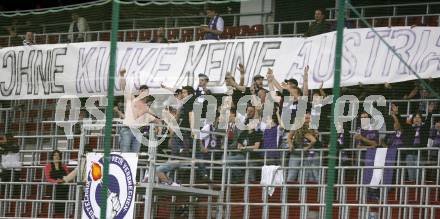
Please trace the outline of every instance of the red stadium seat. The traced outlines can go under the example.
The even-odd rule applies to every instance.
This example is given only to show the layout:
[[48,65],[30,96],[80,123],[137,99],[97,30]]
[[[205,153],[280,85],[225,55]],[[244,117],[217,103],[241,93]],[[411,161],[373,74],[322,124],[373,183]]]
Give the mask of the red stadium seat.
[[38,44],[46,44],[46,35],[39,35],[35,36],[35,43]]
[[237,35],[238,29],[237,27],[230,26],[226,26],[228,27],[225,27],[223,32],[221,36],[222,39],[228,39],[235,38],[236,33]]
[[260,24],[256,24],[258,25],[253,25],[251,28],[252,31],[254,35],[260,35],[264,34],[264,25]]
[[9,41],[8,37],[0,37],[0,48],[3,47],[8,47]]
[[203,40],[204,38],[204,33],[200,30],[202,29],[197,29],[196,38],[195,40]]
[[425,16],[425,24],[428,26],[439,26],[439,16]]
[[139,36],[138,41],[150,41],[151,39],[151,31],[149,30],[143,30],[139,31]]
[[177,29],[168,29],[167,32],[167,39],[170,40],[175,40],[179,38],[179,30]]
[[[361,20],[359,20],[359,28],[364,28],[369,27]],[[365,19],[367,23],[371,26],[373,26],[372,19]]]
[[391,18],[391,26],[405,26],[405,18],[403,17],[395,17]]
[[242,25],[244,26],[240,26],[238,29],[237,35],[242,36],[248,36],[249,34],[250,31],[251,33],[250,27],[247,25]]
[[118,36],[117,41],[121,41],[119,42],[124,41],[124,37],[125,33],[124,31],[118,31]]
[[192,41],[193,39],[193,29],[182,29],[182,36],[180,40],[181,42],[185,42]]
[[407,26],[418,25],[422,25],[422,17],[420,16],[416,16],[412,17],[408,17],[408,21]]
[[391,26],[389,24],[389,19],[387,18],[376,18],[378,19],[374,19],[374,27],[387,27]]
[[138,33],[137,31],[127,31],[126,34],[126,40],[124,41],[137,41]]
[[349,19],[345,22],[347,22],[349,28],[356,28],[357,23],[356,20],[357,19]]
[[99,35],[99,36],[98,40],[101,41],[110,41],[110,32],[101,32]]
[[48,38],[48,44],[55,44],[59,43],[59,35],[49,35]]

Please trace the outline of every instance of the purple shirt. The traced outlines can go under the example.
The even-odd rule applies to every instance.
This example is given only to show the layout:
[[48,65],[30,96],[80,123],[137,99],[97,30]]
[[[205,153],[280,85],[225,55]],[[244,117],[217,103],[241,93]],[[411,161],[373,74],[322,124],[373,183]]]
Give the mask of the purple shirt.
[[[369,140],[376,141],[374,142],[379,143],[379,134],[378,130],[367,130],[361,129],[360,132],[361,136],[362,136],[368,139]],[[362,142],[358,141],[357,140],[356,145],[360,145],[361,143]]]
[[404,145],[403,140],[403,136],[401,131],[400,130],[396,130],[395,133],[391,134],[391,136],[388,143],[390,146],[391,147],[403,147]]
[[[267,128],[264,130],[263,137],[263,149],[277,149],[278,147],[279,138],[278,131],[278,126],[274,126],[271,128]],[[268,158],[278,158],[280,157],[280,153],[276,151],[268,151],[267,153],[266,151],[267,157]],[[264,151],[263,154],[261,155],[264,155]]]

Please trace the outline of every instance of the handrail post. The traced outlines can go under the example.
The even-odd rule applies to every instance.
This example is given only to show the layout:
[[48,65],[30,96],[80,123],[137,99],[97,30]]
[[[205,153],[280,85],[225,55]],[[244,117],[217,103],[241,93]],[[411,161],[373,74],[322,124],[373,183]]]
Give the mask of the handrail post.
[[[81,165],[82,161],[84,158],[83,154],[84,150],[85,138],[85,129],[83,125],[81,129],[81,134],[79,147],[78,156],[78,166],[76,180],[77,182],[76,187],[75,198],[76,202],[75,203],[74,218],[79,218],[80,212],[82,208],[80,207],[82,202],[80,198],[80,194],[81,190],[83,181],[82,176],[83,170],[81,170]],[[86,168],[86,166],[83,166],[82,168]]]
[[154,131],[155,126],[154,123],[151,123],[149,133],[148,150],[149,164],[148,179],[145,197],[144,198],[145,202],[144,207],[144,217],[145,219],[149,219],[152,217],[151,212],[152,205],[153,201],[153,189],[155,177],[155,167],[157,143],[156,138]]

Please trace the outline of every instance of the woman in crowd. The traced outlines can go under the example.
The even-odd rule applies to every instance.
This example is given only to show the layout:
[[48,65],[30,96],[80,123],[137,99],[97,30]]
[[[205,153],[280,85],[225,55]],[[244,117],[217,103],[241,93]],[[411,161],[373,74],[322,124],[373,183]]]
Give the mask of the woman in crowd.
[[[53,187],[54,189],[54,200],[67,200],[68,194],[69,189],[67,185],[60,185],[65,182],[63,178],[68,175],[68,170],[66,165],[62,163],[62,155],[60,151],[54,150],[50,157],[50,161],[44,168],[46,180],[51,183],[56,183],[57,185]],[[58,213],[64,212],[65,208],[65,203],[55,203],[55,212]]]

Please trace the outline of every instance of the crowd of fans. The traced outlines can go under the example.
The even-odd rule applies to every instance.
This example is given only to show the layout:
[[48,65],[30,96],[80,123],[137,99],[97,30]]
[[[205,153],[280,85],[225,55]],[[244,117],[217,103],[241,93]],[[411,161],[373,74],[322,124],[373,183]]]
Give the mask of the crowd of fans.
[[[202,131],[222,132],[227,134],[227,145],[231,152],[227,158],[232,166],[242,166],[247,154],[252,161],[246,165],[253,166],[260,166],[264,156],[267,164],[280,165],[281,152],[276,150],[263,152],[254,150],[261,149],[287,149],[290,153],[287,166],[292,167],[306,166],[315,167],[323,166],[321,150],[315,150],[328,146],[329,140],[328,135],[322,134],[330,131],[330,117],[331,105],[324,105],[320,111],[315,106],[331,92],[322,88],[315,90],[309,90],[307,85],[308,67],[304,69],[303,87],[299,87],[297,79],[292,78],[279,82],[270,68],[265,76],[256,74],[250,87],[244,86],[245,66],[239,64],[240,80],[238,84],[231,73],[226,74],[225,81],[228,91],[220,95],[214,94],[219,99],[223,99],[223,104],[216,110],[216,118],[214,122],[207,122],[208,102],[203,95],[213,94],[207,87],[210,78],[204,74],[198,74],[199,81],[197,87],[187,86],[177,88],[161,87],[174,93],[177,101],[164,109],[161,117],[157,117],[152,108],[154,97],[150,96],[148,87],[144,84],[137,93],[128,92],[131,97],[125,99],[125,115],[124,111],[124,101],[118,100],[114,109],[115,116],[124,119],[125,126],[119,130],[121,150],[125,152],[139,152],[141,148],[139,140],[134,133],[149,135],[142,127],[132,127],[131,122],[137,119],[163,125],[169,125],[167,115],[177,121],[183,138],[179,137],[172,129],[169,133],[169,139],[162,144],[162,148],[170,151],[172,156],[190,157],[194,142],[196,142],[196,159],[210,160],[210,151],[223,148],[223,139],[213,134],[199,134],[191,130],[198,128],[194,121],[194,102],[203,103],[202,118],[200,126]],[[367,112],[360,112],[357,120],[343,125],[344,132],[338,136],[338,149],[350,148],[398,147],[420,148],[427,147],[429,138],[431,146],[438,147],[440,134],[440,120],[434,119],[435,126],[431,126],[431,115],[437,108],[437,102],[420,101],[412,105],[410,117],[400,116],[409,112],[399,112],[399,107],[407,107],[400,102],[395,102],[385,107],[377,107],[385,117],[385,125],[379,130],[371,130],[371,127],[361,127],[361,118],[372,118]],[[368,95],[383,95],[389,100],[399,100],[413,98],[426,99],[435,98],[417,81],[413,88],[408,90],[403,87],[415,82],[376,85],[360,85],[341,89],[343,95],[356,95],[361,101]],[[287,116],[292,124],[296,120],[299,96],[309,96],[304,125],[297,130],[289,131],[288,124],[283,124],[282,116]],[[319,168],[308,168],[303,175],[298,168],[288,169],[287,180],[292,181],[320,182],[321,172]],[[175,184],[166,174],[184,165],[176,159],[157,167],[160,182]],[[420,164],[415,152],[404,151],[401,157],[403,165],[416,166]],[[265,99],[271,99],[274,107],[273,116],[263,117]],[[253,96],[247,103],[245,114],[237,112],[239,100],[246,95]],[[204,164],[202,161],[198,166],[200,180],[210,181]],[[232,181],[243,181],[243,171],[234,169],[232,173]],[[406,172],[406,179],[412,181],[422,179],[414,176],[416,169],[409,168]],[[248,181],[257,181],[259,176],[253,167],[249,174]],[[120,70],[121,87],[125,88],[126,74],[125,70]],[[228,118],[223,118],[222,111],[231,109]],[[438,79],[430,79],[426,82],[431,85],[438,83]],[[285,98],[293,95],[294,101],[290,104]],[[226,121],[228,127],[220,127],[219,123]],[[343,154],[344,158],[349,160],[350,154]],[[243,131],[242,123],[249,128]],[[311,123],[318,118],[319,123]],[[127,114],[127,109],[131,109],[131,113]],[[164,132],[162,128],[157,132]],[[422,156],[428,160],[429,156]],[[306,178],[301,179],[301,174]]]

